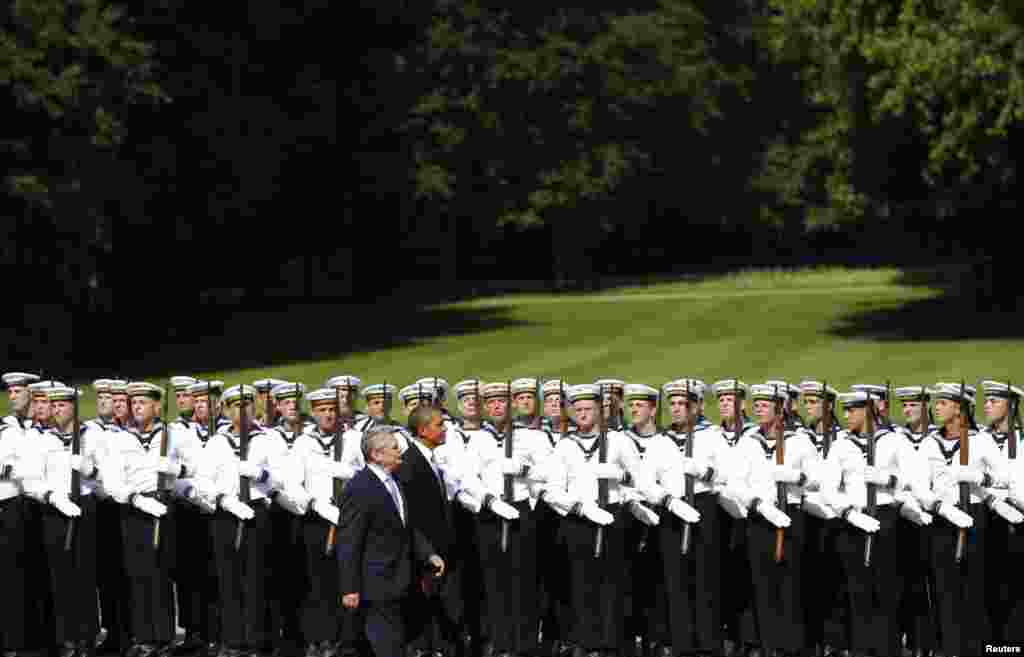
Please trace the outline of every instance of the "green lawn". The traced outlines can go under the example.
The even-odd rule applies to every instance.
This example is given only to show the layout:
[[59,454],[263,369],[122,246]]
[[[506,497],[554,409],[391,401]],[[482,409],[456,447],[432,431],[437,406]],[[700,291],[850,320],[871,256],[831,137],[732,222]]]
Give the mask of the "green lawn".
[[[955,316],[948,338],[943,337],[946,308],[939,288],[900,283],[907,278],[895,269],[854,270],[829,268],[797,271],[753,271],[698,281],[661,283],[640,287],[621,288],[593,294],[509,295],[439,306],[435,310],[465,313],[500,309],[510,327],[425,339],[398,347],[347,355],[338,359],[228,372],[166,372],[220,378],[232,384],[271,375],[317,387],[331,374],[355,374],[367,382],[388,381],[400,386],[423,376],[444,376],[451,384],[474,375],[490,381],[524,376],[563,377],[574,383],[610,376],[655,385],[683,376],[696,376],[708,382],[736,376],[749,383],[779,377],[796,383],[805,378],[827,379],[837,389],[859,382],[893,381],[894,385],[929,384],[940,380],[977,382],[981,377],[1019,378],[1024,374],[1024,339],[1007,330],[1008,338],[981,331],[973,338],[970,319]],[[859,333],[855,316],[861,314],[894,312],[886,337]],[[83,399],[83,417],[92,416],[92,395]],[[905,338],[900,328],[903,316],[911,318]],[[897,337],[892,335],[891,323],[897,323]],[[713,404],[708,404],[711,417],[717,416]]]

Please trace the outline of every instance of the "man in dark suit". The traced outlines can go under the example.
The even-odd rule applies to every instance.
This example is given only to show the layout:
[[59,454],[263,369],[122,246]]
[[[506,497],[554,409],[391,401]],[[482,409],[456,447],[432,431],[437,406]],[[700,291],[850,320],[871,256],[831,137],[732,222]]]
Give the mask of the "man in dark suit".
[[[428,581],[423,583],[418,595],[414,596],[415,620],[419,622],[410,628],[415,657],[449,657],[462,645],[458,643],[461,615],[458,575],[458,565],[454,557],[456,542],[453,510],[446,491],[446,475],[434,452],[445,443],[446,433],[441,409],[421,404],[411,412],[408,421],[408,430],[412,437],[402,457],[402,463],[396,475],[401,483],[409,504],[411,522],[423,535],[447,564],[447,576],[438,582]],[[458,473],[448,473],[456,478]]]
[[342,533],[337,550],[343,606],[349,609],[361,609],[364,614],[364,631],[376,657],[402,657],[405,640],[405,607],[418,575],[417,563],[427,562],[432,566],[435,579],[443,576],[445,564],[421,533],[411,523],[409,504],[394,476],[402,462],[394,427],[376,426],[367,431],[362,440],[362,448],[367,464],[348,484],[339,523]]

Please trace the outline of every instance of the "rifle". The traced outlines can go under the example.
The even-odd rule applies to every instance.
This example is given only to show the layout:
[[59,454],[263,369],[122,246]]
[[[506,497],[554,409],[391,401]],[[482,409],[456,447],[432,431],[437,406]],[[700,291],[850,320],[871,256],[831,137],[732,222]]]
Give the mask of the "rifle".
[[[165,390],[163,401],[163,422],[162,437],[160,449],[160,454],[161,458],[167,458],[169,449],[169,425],[167,419],[169,416],[169,398],[170,394]],[[158,491],[165,492],[174,484],[170,481],[171,476],[164,473],[158,473]],[[158,550],[160,543],[160,532],[161,520],[158,516],[154,521],[153,548]],[[173,393],[173,385],[168,389]]]
[[535,411],[536,429],[540,431],[544,431],[544,398],[543,393],[542,380],[540,376],[536,377],[537,386],[535,396]]
[[[74,387],[73,406],[72,436],[71,440],[72,445],[72,456],[81,456],[81,446],[78,389]],[[69,497],[71,501],[76,503],[79,501],[81,489],[80,471],[72,469],[71,474],[71,489]],[[64,549],[67,551],[71,551],[75,527],[75,518],[70,518],[67,525]]]
[[[514,432],[512,416],[511,382],[509,379],[506,391],[506,418],[503,444],[505,459],[513,458],[513,448]],[[514,474],[504,474],[503,489],[503,500],[510,505],[514,503]],[[501,547],[502,553],[507,551],[509,532],[509,521],[502,519]]]
[[[248,419],[246,411],[246,401],[245,388],[243,384],[241,388],[240,401],[240,426],[239,430],[240,438],[240,452],[239,456],[241,461],[245,461],[248,457],[249,439],[249,432]],[[250,482],[248,478],[240,475],[239,484],[239,499],[247,505],[250,501]],[[234,548],[235,546],[236,551],[240,549],[244,530],[244,521],[239,519],[237,526]]]
[[1012,391],[1012,386],[1010,381],[1007,382],[1008,398],[1008,423],[1007,446],[1007,453],[1008,459],[1013,460],[1017,459],[1017,439],[1016,435],[1017,417],[1019,402],[1016,400]]
[[565,394],[564,382],[560,381],[560,409],[559,430],[561,437],[568,433],[568,426],[569,420],[567,408],[567,402]]
[[[692,459],[693,455],[693,432],[694,418],[692,415],[692,408],[690,404],[690,383],[687,379],[686,388],[687,420],[687,440],[685,448],[685,455],[687,459]],[[686,474],[685,477],[685,490],[686,502],[691,506],[695,506],[695,484],[693,475]],[[691,541],[691,531],[692,525],[689,523],[684,523],[684,529],[681,544],[681,553],[684,555],[688,554]]]
[[[775,450],[776,465],[784,465],[785,457],[785,413],[782,401],[778,396],[778,387],[776,384],[774,397],[775,401],[775,408],[781,427],[777,438]],[[785,531],[781,527],[776,529],[775,559],[776,563],[781,563],[784,557],[784,541]],[[777,482],[777,503],[780,511],[785,511],[788,499],[787,485],[782,482]]]
[[[608,454],[607,435],[607,424],[604,417],[603,406],[603,385],[599,389],[599,400],[597,408],[597,416],[599,425],[598,450],[598,463],[606,463]],[[603,509],[609,502],[609,485],[607,479],[601,478],[597,481],[598,489],[598,503]],[[603,542],[603,526],[598,525],[595,541],[595,558],[599,558],[602,552]]]
[[269,428],[273,427],[275,423],[275,413],[273,401],[273,397],[269,389],[266,394],[264,414],[266,425]]
[[[959,443],[959,460],[962,467],[969,466],[969,438],[968,434],[969,414],[969,405],[966,400],[964,379],[961,380],[960,394],[961,424]],[[970,513],[970,485],[962,481],[959,485],[959,505],[964,513]],[[962,560],[965,552],[967,534],[966,529],[961,528],[958,532],[955,560],[959,564]]]
[[831,447],[832,439],[831,431],[832,429],[832,422],[834,410],[834,404],[828,393],[827,380],[823,382],[822,395],[822,427],[823,433],[822,444],[823,458],[827,458],[828,453]]
[[[335,390],[336,413],[334,442],[333,447],[333,455],[335,462],[340,463],[342,459],[343,449],[343,436],[341,428],[341,398],[340,387],[336,387]],[[339,507],[342,505],[342,498],[344,494],[344,482],[336,478],[333,481],[334,504]],[[332,524],[329,530],[325,547],[325,556],[329,556],[333,550],[336,542],[336,534],[337,526]]]
[[[867,436],[867,465],[874,466],[876,453],[875,422],[875,404],[870,392],[867,392],[867,410],[865,419]],[[872,483],[866,483],[866,513],[873,517],[877,509],[877,486]],[[864,560],[865,567],[870,567],[873,542],[873,534],[869,533],[865,537]]]

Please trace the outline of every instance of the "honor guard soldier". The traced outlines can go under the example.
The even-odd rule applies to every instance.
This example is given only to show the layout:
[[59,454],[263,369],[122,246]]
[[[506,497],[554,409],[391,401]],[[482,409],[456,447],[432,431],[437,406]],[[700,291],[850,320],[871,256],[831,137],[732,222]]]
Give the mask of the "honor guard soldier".
[[[741,652],[743,644],[753,645],[757,640],[753,608],[753,594],[750,569],[746,545],[746,510],[740,502],[729,497],[729,489],[720,487],[718,497],[719,505],[728,512],[719,514],[719,524],[721,528],[722,572],[722,595],[721,610],[725,633],[725,654],[730,655]],[[727,444],[732,448],[744,432],[755,426],[745,411],[745,403],[750,389],[745,382],[735,379],[724,379],[715,382],[711,388],[717,399],[720,421],[718,428]],[[737,413],[740,424],[737,428]]]
[[176,586],[178,606],[178,624],[184,628],[186,633],[184,640],[173,648],[173,654],[182,656],[198,654],[202,657],[215,657],[220,648],[219,642],[220,632],[217,573],[213,550],[212,521],[215,509],[208,499],[199,494],[203,479],[214,474],[204,463],[204,451],[211,438],[210,430],[213,395],[219,395],[222,382],[195,381],[187,390],[193,406],[193,413],[187,425],[177,421],[171,425],[172,450],[185,456],[187,477],[179,477],[175,482],[174,515],[178,537],[176,567],[173,575]]
[[26,511],[25,506],[29,494],[42,495],[44,487],[42,456],[36,441],[29,441],[21,427],[28,425],[27,381],[8,374],[3,376],[11,398],[12,414],[0,424],[0,579],[3,583],[5,598],[9,601],[0,617],[0,637],[5,657],[18,657],[37,647],[41,639],[36,610],[29,602],[38,600],[38,580],[29,585],[29,577],[35,576],[35,565],[38,560],[30,549],[38,549],[38,542],[27,541]]
[[[653,530],[647,525],[635,519],[627,524],[626,549],[626,561],[630,570],[627,580],[630,584],[627,600],[627,637],[638,637],[642,645],[651,646],[656,642],[668,644],[667,605],[664,589],[664,577],[657,530]],[[642,460],[649,445],[660,430],[657,423],[659,394],[655,388],[642,384],[627,384],[624,389],[623,399],[628,408],[632,423],[623,432],[634,444]]]
[[[556,464],[551,457],[552,448],[544,431],[524,427],[516,428],[499,425],[496,438],[488,432],[475,432],[469,440],[467,469],[474,474],[463,484],[475,498],[483,501],[478,518],[478,539],[488,608],[487,634],[492,641],[495,654],[521,656],[533,654],[537,647],[539,615],[538,582],[538,542],[535,510],[549,480],[555,479],[549,471]],[[512,393],[507,382],[485,384],[482,395],[488,400],[507,400]],[[505,440],[512,440],[512,457],[506,456]],[[511,415],[506,413],[504,423],[511,421]]]
[[127,389],[129,382],[117,379],[111,381],[110,390],[112,396],[113,414],[113,420],[120,428],[129,428],[133,422],[131,405]]
[[[270,563],[273,573],[268,595],[279,608],[282,637],[281,649],[289,653],[298,651],[301,645],[311,643],[302,633],[302,608],[308,586],[296,573],[295,564],[305,563],[306,549],[303,544],[304,516],[309,512],[317,516],[315,509],[297,508],[292,504],[279,502],[268,506],[269,523],[272,528],[270,550],[275,557]],[[268,453],[266,466],[301,499],[309,496],[303,487],[305,451],[297,451],[296,445],[303,434],[316,429],[317,423],[303,412],[302,403],[306,389],[303,383],[285,381],[270,390],[280,419],[275,429],[266,432],[268,436],[275,437],[274,449]],[[330,501],[330,497],[319,500],[318,507],[324,510]],[[335,647],[332,641],[330,649]]]
[[368,416],[356,411],[356,402],[359,396],[359,391],[362,383],[359,378],[349,375],[341,375],[328,378],[323,387],[334,389],[338,394],[338,400],[341,406],[339,418],[343,431],[348,431],[365,422]]
[[420,400],[435,403],[441,410],[446,430],[450,430],[453,426],[457,426],[458,422],[449,412],[447,408],[447,393],[449,388],[449,384],[445,379],[437,377],[423,377],[414,382],[410,387],[414,386],[426,392],[428,396],[424,398],[421,395]]
[[[806,631],[808,644],[819,648],[821,652],[827,653],[847,644],[847,596],[843,583],[843,569],[835,548],[835,538],[841,528],[845,525],[824,501],[821,491],[808,491],[805,496],[805,512],[812,508],[822,512],[804,514],[805,536],[802,558],[804,572],[816,575],[803,577],[803,600],[806,611]],[[836,416],[837,390],[819,381],[805,380],[799,384],[806,417],[805,430],[814,444],[821,459],[826,459],[828,451],[842,427]]]
[[170,574],[174,566],[175,552],[172,517],[168,517],[168,493],[159,488],[158,474],[174,476],[181,472],[181,465],[168,456],[161,456],[162,444],[169,437],[160,416],[160,403],[164,393],[163,388],[147,382],[131,382],[126,387],[132,410],[131,429],[111,432],[108,446],[110,466],[102,472],[103,487],[111,498],[122,505],[121,516],[125,570],[129,588],[132,646],[128,653],[134,657],[147,657],[165,649],[174,637],[173,611],[174,601]]
[[[41,518],[42,538],[49,577],[49,592],[53,607],[53,635],[50,643],[62,657],[85,657],[94,654],[95,640],[99,632],[98,610],[96,604],[82,604],[86,600],[94,600],[97,583],[96,562],[96,502],[94,493],[99,472],[101,431],[81,431],[74,417],[75,401],[78,391],[69,387],[52,387],[46,391],[53,410],[53,427],[38,438],[43,457],[46,492],[43,497],[45,504]],[[73,454],[74,428],[81,432],[80,454]],[[73,470],[79,472],[81,478],[79,491],[71,491]]]
[[29,392],[31,397],[30,414],[31,423],[27,434],[32,437],[44,432],[50,428],[52,417],[52,405],[48,396],[48,390],[55,387],[67,387],[62,382],[55,380],[36,381],[28,386]]
[[604,378],[594,382],[603,393],[602,409],[605,414],[608,431],[623,431],[626,425],[623,405],[625,384],[623,380],[612,378]]
[[570,587],[575,615],[572,632],[573,641],[585,654],[599,655],[632,649],[632,641],[626,640],[624,624],[624,594],[626,590],[625,547],[625,529],[630,515],[642,516],[646,522],[657,523],[657,515],[647,507],[628,498],[624,483],[644,481],[644,469],[634,444],[619,431],[606,431],[601,418],[603,393],[597,385],[586,384],[573,387],[566,392],[575,410],[577,430],[564,436],[555,449],[555,457],[560,466],[551,471],[565,474],[565,482],[554,482],[546,499],[556,491],[564,489],[574,505],[563,521],[562,531],[570,563]]
[[[265,430],[271,428],[277,425],[279,418],[277,413],[276,406],[273,402],[271,392],[276,386],[288,383],[285,380],[273,378],[264,378],[252,382],[256,392],[255,406],[256,412],[256,422]],[[267,410],[269,406],[270,410],[270,416],[268,417]]]
[[538,399],[538,390],[539,384],[538,379],[529,377],[512,380],[511,385],[512,401],[515,409],[519,411],[514,424],[518,427],[537,429],[543,429],[543,414],[541,410],[541,403]]
[[343,620],[353,621],[352,614],[342,615],[338,603],[339,595],[335,546],[339,509],[334,498],[335,480],[350,480],[356,472],[344,463],[352,458],[335,460],[335,441],[342,440],[341,453],[360,449],[361,434],[354,431],[343,431],[338,413],[338,390],[334,388],[320,388],[306,395],[316,423],[297,439],[292,451],[302,466],[302,485],[310,500],[310,512],[299,519],[303,574],[295,580],[303,582],[300,602],[302,635],[307,644],[306,655],[310,657],[327,657],[337,654],[339,640],[343,635],[350,641],[354,639],[351,628],[339,628]]
[[190,422],[193,415],[193,401],[189,391],[189,387],[197,382],[196,378],[188,376],[173,376],[169,379],[174,390],[175,400],[178,413],[177,421],[186,425]]
[[[742,381],[731,379],[716,381],[711,387],[717,399],[720,421],[719,427],[725,440],[730,447],[734,446],[742,433],[755,425],[745,413],[744,405],[748,392],[748,386]],[[736,431],[736,415],[738,411],[740,418],[740,435]]]
[[663,568],[661,575],[668,604],[669,635],[663,639],[662,655],[718,652],[722,647],[722,597],[720,512],[716,487],[724,485],[730,468],[730,449],[721,432],[712,426],[696,429],[698,418],[698,387],[685,382],[672,382],[662,389],[671,411],[671,427],[653,437],[643,455],[644,462],[652,477],[651,484],[644,492],[648,502],[662,510],[661,519],[657,532]]
[[[986,608],[986,562],[984,558],[990,518],[988,506],[1001,515],[1011,516],[1009,505],[985,492],[990,487],[1005,487],[1009,475],[1001,465],[1005,463],[990,433],[977,432],[973,417],[974,387],[940,382],[932,389],[938,430],[932,433],[920,449],[930,468],[931,490],[921,487],[915,492],[925,509],[938,517],[933,523],[932,544],[932,566],[935,577],[935,596],[939,621],[940,649],[949,655],[979,655],[984,653],[983,644],[991,640],[992,634]],[[967,448],[968,466],[960,465],[959,451]],[[960,498],[963,492],[968,492],[965,509]],[[967,436],[966,446],[961,444],[963,434]]]
[[[741,500],[748,509],[746,546],[752,575],[756,615],[764,649],[795,655],[805,646],[803,609],[801,601],[801,569],[800,556],[803,537],[803,514],[800,510],[803,488],[810,480],[805,468],[818,459],[816,451],[808,435],[785,426],[784,405],[788,393],[776,386],[758,383],[749,387],[758,425],[743,433],[733,450],[735,470],[726,489],[731,498]],[[777,464],[776,450],[784,447],[784,463]],[[784,530],[783,541],[779,546],[779,529]]]
[[253,421],[254,387],[243,385],[228,388],[221,399],[231,425],[219,430],[204,448],[203,468],[213,473],[209,479],[202,477],[199,483],[200,492],[216,509],[212,523],[214,550],[218,571],[221,629],[221,637],[225,647],[221,655],[259,654],[272,652],[278,639],[291,640],[290,636],[282,636],[284,621],[281,607],[289,596],[280,591],[280,574],[275,568],[275,561],[288,558],[275,552],[274,527],[270,509],[272,497],[288,499],[286,493],[294,488],[295,471],[288,457],[287,446],[278,431],[262,431]]
[[575,430],[575,425],[568,408],[568,404],[565,398],[565,392],[571,385],[560,378],[545,381],[542,386],[543,404],[545,423],[549,426],[555,440],[563,432],[561,426],[563,418],[567,424],[566,432]]
[[783,403],[784,412],[787,418],[794,427],[799,428],[804,427],[804,422],[798,411],[799,402],[801,394],[801,390],[799,386],[791,384],[783,380],[765,380],[765,385],[777,387],[780,392],[785,392],[785,399]]
[[[458,538],[458,558],[462,565],[460,581],[464,612],[465,641],[468,646],[468,656],[482,653],[486,638],[482,622],[487,613],[481,558],[476,525],[476,510],[469,508],[464,504],[456,504],[454,508],[455,533]],[[457,400],[462,423],[455,431],[457,439],[461,441],[468,455],[470,443],[477,434],[495,441],[499,439],[496,429],[483,416],[482,381],[474,378],[458,382],[452,389]]]
[[2,379],[7,389],[11,413],[3,418],[3,423],[24,429],[31,425],[30,411],[31,397],[28,386],[40,380],[39,375],[17,372],[11,372],[3,374]]
[[885,429],[891,429],[891,424],[889,420],[889,411],[888,386],[879,384],[855,384],[850,386],[850,390],[856,392],[863,392],[873,396],[875,407],[875,413],[883,423]]
[[[910,523],[904,523],[904,540],[915,549],[905,565],[904,587],[900,620],[907,647],[915,657],[930,654],[936,643],[935,610],[932,602],[934,585],[930,564],[931,547],[930,538],[934,530],[932,525],[918,527]],[[908,421],[905,425],[896,427],[916,452],[919,462],[918,467],[924,468],[927,476],[927,466],[920,453],[921,446],[929,434],[938,429],[932,423],[929,390],[924,385],[895,388],[894,395],[901,405],[903,416]]]
[[[128,586],[124,569],[123,538],[121,524],[121,505],[111,498],[100,480],[94,490],[96,505],[96,572],[100,603],[100,614],[106,634],[103,641],[96,649],[97,654],[120,653],[128,646],[130,637],[130,607],[128,597]],[[84,422],[82,430],[90,432],[90,437],[102,436],[95,440],[105,456],[110,454],[111,444],[117,440],[111,434],[122,431],[114,418],[114,389],[125,390],[128,382],[118,379],[97,379],[93,383],[96,400],[97,417]]]
[[[827,456],[826,480],[822,485],[825,497],[842,522],[835,531],[835,546],[843,565],[849,613],[850,643],[854,655],[879,654],[898,654],[902,647],[898,616],[907,561],[916,557],[915,546],[903,540],[902,524],[907,520],[919,526],[930,524],[931,516],[923,511],[913,497],[904,494],[903,489],[921,476],[921,469],[915,452],[902,434],[890,430],[875,417],[872,395],[862,391],[840,395],[839,400],[845,411],[847,429],[839,433]],[[872,509],[869,487],[874,487],[875,503]]]
[[[1011,523],[994,509],[990,514],[985,556],[988,600],[987,606],[992,625],[994,643],[1018,643],[1024,640],[1024,580],[1017,565],[1024,554],[1024,529]],[[1017,454],[1020,447],[1019,406],[1024,391],[1006,382],[986,380],[980,383],[985,395],[984,411],[988,422],[987,432],[991,435],[1011,473],[1011,485],[1021,475],[1023,462]],[[1014,486],[1017,490],[987,488],[988,494],[1004,501],[1018,510],[1024,506],[1016,507],[1013,492],[1019,494],[1019,486]]]
[[[356,429],[364,433],[370,426],[379,425],[395,425],[394,420],[390,417],[391,405],[397,394],[397,387],[387,383],[369,385],[363,388],[362,393],[366,406],[366,419],[356,425]],[[403,430],[402,435],[397,436],[400,446],[403,450],[408,445]]]

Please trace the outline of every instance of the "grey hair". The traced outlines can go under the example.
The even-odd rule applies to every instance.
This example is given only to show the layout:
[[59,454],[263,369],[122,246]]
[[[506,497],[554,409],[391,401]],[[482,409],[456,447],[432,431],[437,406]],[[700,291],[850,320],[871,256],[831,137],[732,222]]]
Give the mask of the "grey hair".
[[395,434],[399,431],[398,427],[390,425],[375,425],[368,429],[364,434],[361,443],[361,447],[365,462],[370,463],[370,452],[375,449],[380,449],[384,447],[386,437],[391,437],[397,444],[398,440]]

